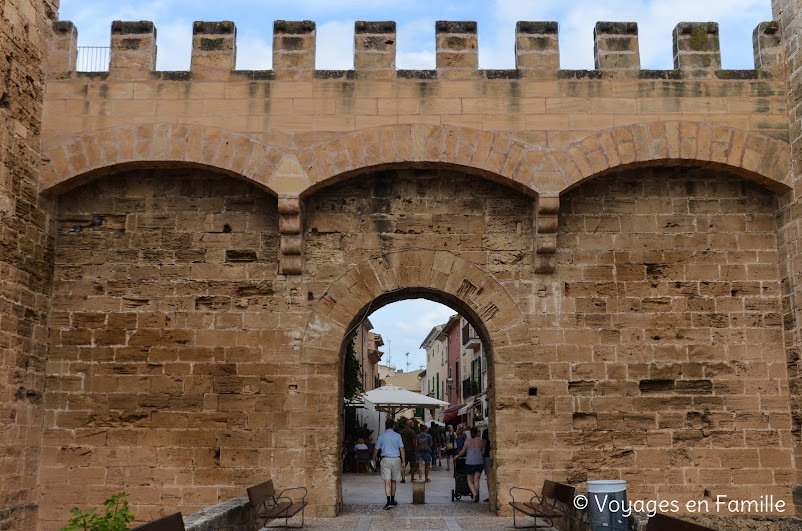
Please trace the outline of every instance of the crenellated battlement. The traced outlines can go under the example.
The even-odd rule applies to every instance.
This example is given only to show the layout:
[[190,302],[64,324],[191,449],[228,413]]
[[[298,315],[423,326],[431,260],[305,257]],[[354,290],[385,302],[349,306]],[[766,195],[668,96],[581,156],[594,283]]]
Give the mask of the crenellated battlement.
[[[674,70],[641,70],[637,22],[598,22],[594,29],[594,54],[595,70],[560,70],[558,24],[554,22],[517,22],[516,27],[515,52],[516,69],[507,70],[480,69],[478,65],[478,40],[477,23],[472,21],[437,21],[435,25],[436,70],[396,70],[396,23],[391,21],[373,22],[359,21],[355,23],[353,71],[315,70],[316,26],[313,21],[277,21],[273,25],[273,69],[264,71],[236,71],[236,25],[230,21],[194,23],[190,78],[195,79],[223,79],[230,74],[246,75],[256,79],[301,80],[319,78],[377,79],[415,78],[426,79],[490,79],[604,77],[624,77],[656,79],[759,77],[770,75],[783,65],[779,25],[775,22],[762,22],[753,32],[755,70],[721,70],[718,24],[713,22],[679,23],[672,33]],[[155,25],[149,21],[128,22],[116,21],[112,23],[109,75],[121,79],[146,78],[155,70],[157,46]],[[75,72],[77,32],[71,22],[55,21],[49,68],[51,75]]]
[[[593,153],[595,142],[611,142],[599,132],[641,124],[656,136],[660,127],[720,127],[758,134],[760,138],[783,141],[788,138],[784,57],[777,23],[761,23],[754,32],[755,70],[721,70],[717,23],[680,23],[673,32],[674,70],[648,70],[641,67],[638,25],[633,22],[598,22],[594,29],[595,70],[561,70],[558,23],[523,21],[516,23],[515,70],[479,69],[477,22],[438,21],[435,25],[436,68],[429,70],[397,70],[397,25],[393,21],[355,22],[353,70],[316,70],[316,22],[277,20],[273,22],[272,70],[236,70],[237,28],[231,21],[193,23],[190,70],[156,72],[157,30],[150,21],[112,23],[109,72],[75,72],[77,31],[71,22],[54,22],[46,97],[48,123],[59,125],[43,131],[44,144],[55,149],[53,172],[46,175],[47,187],[56,186],[77,173],[82,161],[61,150],[66,139],[99,132],[103,139],[119,127],[120,135],[152,128],[162,157],[177,157],[166,147],[174,135],[181,143],[212,130],[243,137],[226,141],[231,145],[253,142],[295,150],[340,138],[325,153],[341,152],[343,142],[358,146],[379,144],[388,132],[411,126],[416,133],[417,160],[439,160],[423,146],[434,145],[428,135],[446,126],[445,136],[500,134],[499,146],[513,138],[534,150],[528,165],[546,164],[536,150],[550,150],[579,141]],[[262,183],[277,194],[298,194],[317,185],[309,169],[327,163],[328,153],[313,161],[299,151],[290,158],[269,160],[276,173]],[[557,158],[539,173],[533,191],[556,198],[568,182],[552,168],[571,164]],[[343,137],[358,131],[371,131],[377,138]],[[343,161],[362,156],[350,152],[333,163],[338,169]],[[485,153],[477,139],[466,141],[466,145]],[[498,165],[492,172],[504,174],[498,154],[491,157]],[[710,141],[703,133],[699,142],[704,153]],[[540,236],[539,250],[554,248]],[[694,136],[683,129],[683,137]]]

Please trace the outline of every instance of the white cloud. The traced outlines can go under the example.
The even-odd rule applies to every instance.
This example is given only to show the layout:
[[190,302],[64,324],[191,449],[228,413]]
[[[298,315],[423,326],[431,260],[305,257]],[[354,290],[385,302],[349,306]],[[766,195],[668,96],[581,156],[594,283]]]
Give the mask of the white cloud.
[[496,0],[496,14],[500,21],[525,20],[557,20],[560,25],[560,40],[561,62],[563,68],[593,68],[593,29],[597,21],[630,21],[638,23],[641,63],[644,68],[673,68],[671,33],[677,23],[685,21],[696,22],[719,22],[722,53],[725,68],[753,68],[751,36],[752,31],[759,22],[771,19],[770,4],[764,0],[673,0],[633,1],[615,0],[598,4],[595,0],[578,0],[568,4],[555,0],[546,0],[535,3],[524,0]]
[[272,42],[258,36],[251,34],[237,34],[237,63],[236,68],[240,70],[268,70],[272,68]]
[[435,18],[417,18],[397,25],[397,50],[396,65],[398,69],[434,69],[436,65],[435,48]]
[[[271,0],[268,12],[279,12],[288,8],[313,12],[341,12],[345,10],[358,12],[367,10],[371,11],[385,7],[391,7],[398,4],[396,0],[373,0],[368,4],[363,0]],[[233,4],[238,4],[253,9],[254,0],[238,0]]]
[[479,68],[496,69],[515,69],[515,20],[498,20],[492,22],[492,27],[478,26],[479,49]]
[[157,26],[159,51],[158,69],[187,69],[189,64],[191,20],[233,20],[238,26],[239,68],[266,68],[269,64],[273,19],[314,19],[318,27],[317,67],[323,69],[347,69],[353,66],[353,25],[356,20],[396,20],[398,25],[397,67],[407,69],[435,68],[435,19],[477,20],[479,24],[479,58],[481,68],[512,68],[514,64],[514,25],[517,20],[557,20],[559,25],[562,68],[593,68],[593,29],[597,21],[633,21],[638,23],[642,67],[647,68],[673,68],[671,32],[679,21],[714,21],[719,23],[724,68],[752,68],[751,32],[759,22],[771,19],[770,2],[766,0],[612,0],[603,3],[596,0],[537,0],[516,0],[428,2],[413,0],[403,3],[387,0],[282,0],[256,4],[251,0],[233,0],[223,3],[206,0],[152,0],[141,3],[110,3],[97,0],[61,0],[62,18],[73,20],[78,28],[80,45],[108,45],[111,20],[153,20]]
[[328,21],[316,26],[316,68],[323,70],[348,70],[353,68],[354,62],[354,21]]
[[[105,3],[80,3],[78,9],[65,13],[64,5],[62,5],[60,19],[73,21],[78,30],[79,44],[83,46],[108,46],[110,42],[112,21],[117,20],[129,21],[144,20],[154,20],[167,15],[167,2],[154,1],[140,4],[126,3],[109,4]],[[157,25],[157,39],[161,36]]]
[[420,345],[434,326],[445,323],[455,311],[448,307],[425,299],[411,299],[393,303],[376,311],[368,317],[374,326],[374,331],[382,335],[384,342],[382,364],[387,364],[388,360],[396,367],[406,369],[406,358],[405,353],[409,352],[410,371],[425,365],[425,351],[419,349]]
[[157,26],[157,60],[156,69],[166,71],[180,71],[189,70],[190,66],[192,45],[192,22],[179,19]]
[[396,65],[398,69],[420,70],[433,69],[436,67],[436,57],[434,52],[430,51],[415,51],[411,52],[397,52]]

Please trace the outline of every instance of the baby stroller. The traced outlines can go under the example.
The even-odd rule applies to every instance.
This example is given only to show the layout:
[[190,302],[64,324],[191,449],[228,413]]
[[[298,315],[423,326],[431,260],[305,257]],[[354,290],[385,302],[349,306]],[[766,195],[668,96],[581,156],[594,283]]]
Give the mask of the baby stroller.
[[451,497],[453,503],[454,499],[459,500],[464,496],[471,496],[471,492],[467,482],[467,476],[465,468],[465,463],[466,459],[463,457],[454,459],[454,470],[455,486],[452,490]]

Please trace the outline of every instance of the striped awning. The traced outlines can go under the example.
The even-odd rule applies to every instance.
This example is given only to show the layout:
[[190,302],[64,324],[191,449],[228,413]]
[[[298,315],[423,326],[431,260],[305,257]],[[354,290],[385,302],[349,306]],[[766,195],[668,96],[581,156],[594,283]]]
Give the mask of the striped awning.
[[468,410],[472,408],[474,404],[476,398],[472,398],[469,400],[459,409],[458,414],[460,416],[467,414]]

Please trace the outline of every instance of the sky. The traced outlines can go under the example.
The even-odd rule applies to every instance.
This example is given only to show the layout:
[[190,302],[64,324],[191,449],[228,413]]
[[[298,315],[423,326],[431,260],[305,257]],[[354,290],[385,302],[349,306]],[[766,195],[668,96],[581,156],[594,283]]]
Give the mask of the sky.
[[[474,20],[478,22],[480,68],[514,68],[515,21],[558,21],[561,64],[562,69],[593,69],[593,29],[597,21],[637,22],[642,69],[673,69],[671,32],[678,22],[718,22],[723,67],[729,69],[754,69],[752,33],[758,23],[772,19],[770,0],[406,0],[214,0],[146,0],[109,2],[105,0],[61,0],[60,19],[73,21],[78,29],[78,46],[109,46],[111,21],[151,20],[157,28],[157,70],[189,70],[193,21],[233,21],[237,28],[237,69],[270,69],[272,64],[272,29],[274,20],[314,20],[317,28],[316,68],[321,69],[349,69],[353,67],[353,44],[354,22],[393,20],[397,23],[397,67],[403,69],[431,69],[435,67],[435,20]],[[370,316],[375,329],[385,340],[383,363],[406,369],[405,353],[409,352],[410,369],[416,369],[425,362],[425,355],[418,348],[432,327],[445,322],[454,310],[423,299],[404,301],[384,307]]]
[[419,348],[421,344],[434,326],[446,323],[450,316],[457,312],[446,306],[424,299],[410,299],[391,304],[383,307],[369,315],[369,320],[374,326],[374,331],[382,335],[385,345],[380,350],[384,351],[380,364],[385,365],[390,365],[407,372],[407,358],[404,354],[409,353],[409,371],[425,368],[425,351]]
[[723,67],[730,69],[753,69],[752,32],[757,24],[772,19],[770,0],[438,0],[226,0],[149,0],[109,2],[105,0],[61,0],[60,19],[73,21],[78,29],[80,46],[109,46],[111,21],[152,20],[157,28],[157,68],[161,70],[189,70],[192,22],[232,20],[237,26],[237,69],[270,69],[272,61],[272,23],[275,19],[316,21],[317,31],[317,69],[348,69],[353,67],[353,42],[354,22],[358,20],[374,21],[393,20],[397,22],[397,67],[404,69],[430,69],[435,67],[434,28],[436,20],[477,20],[479,36],[479,63],[481,68],[514,68],[514,29],[516,20],[559,22],[561,67],[565,69],[593,69],[593,29],[597,21],[638,22],[642,68],[673,69],[671,32],[678,22],[719,22]]

